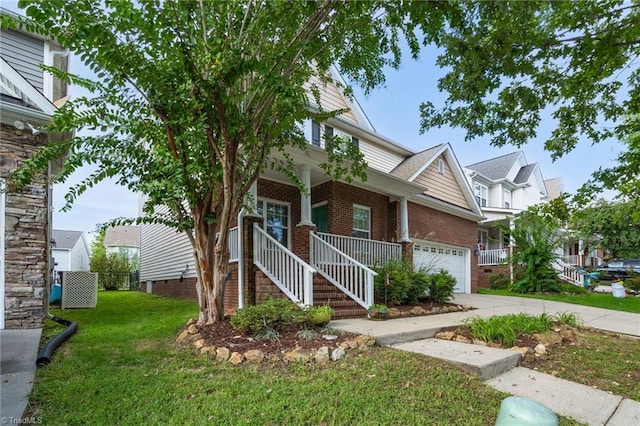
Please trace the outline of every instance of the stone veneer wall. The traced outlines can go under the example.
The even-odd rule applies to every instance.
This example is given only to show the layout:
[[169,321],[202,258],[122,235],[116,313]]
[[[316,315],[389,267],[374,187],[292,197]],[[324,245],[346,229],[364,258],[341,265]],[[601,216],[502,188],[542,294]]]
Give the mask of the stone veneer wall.
[[[5,272],[5,329],[24,328],[39,328],[43,326],[45,288],[47,281],[49,232],[48,234],[48,207],[49,201],[45,171],[32,184],[19,193],[7,193],[5,200]],[[2,143],[0,154],[0,177],[5,178],[18,166],[47,142],[46,135],[33,136],[31,132],[18,130],[3,124],[0,130],[0,139]]]

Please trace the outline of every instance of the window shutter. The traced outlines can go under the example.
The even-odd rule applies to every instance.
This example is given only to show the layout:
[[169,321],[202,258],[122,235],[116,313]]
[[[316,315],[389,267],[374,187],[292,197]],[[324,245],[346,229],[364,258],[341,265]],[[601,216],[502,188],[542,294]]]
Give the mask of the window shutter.
[[[333,138],[334,133],[334,129],[331,126],[325,125],[325,141],[328,141]],[[326,142],[325,143],[326,145]]]
[[352,135],[351,141],[352,139],[352,145],[357,148],[359,148],[359,139],[353,136]]
[[312,145],[320,147],[321,146],[320,141],[320,125],[316,120],[312,121],[312,139],[311,141]]

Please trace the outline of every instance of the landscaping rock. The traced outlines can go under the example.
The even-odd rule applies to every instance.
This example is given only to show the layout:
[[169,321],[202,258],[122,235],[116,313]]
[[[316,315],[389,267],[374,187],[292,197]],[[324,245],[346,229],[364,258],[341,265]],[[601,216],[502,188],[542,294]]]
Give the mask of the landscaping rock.
[[419,306],[417,306],[415,307],[409,311],[412,315],[419,316],[424,315],[428,312],[425,309]]
[[205,346],[200,349],[200,354],[208,354],[215,355],[216,353],[216,347],[214,346]]
[[540,343],[534,348],[534,352],[539,355],[543,355],[546,354],[546,347],[544,344]]
[[176,343],[181,344],[190,336],[188,331],[185,329],[180,333],[176,339]]
[[339,346],[344,349],[354,349],[358,348],[358,343],[354,340],[347,340],[343,342],[339,345]]
[[472,342],[475,345],[484,346],[488,346],[487,342],[482,340],[477,339],[473,339]]
[[315,359],[316,363],[321,364],[325,364],[329,362],[330,358],[329,347],[325,346],[321,346],[318,350],[315,355]]
[[216,349],[216,360],[221,361],[227,361],[230,357],[231,353],[229,349],[225,347],[220,347]]
[[344,349],[340,347],[334,349],[331,354],[331,358],[333,361],[337,361],[345,357],[346,353]]
[[374,337],[366,335],[360,335],[355,338],[355,342],[356,342],[358,348],[361,349],[364,347],[371,347],[375,346],[376,342],[376,340]]
[[471,340],[470,340],[466,337],[462,335],[456,335],[454,341],[462,343],[471,343]]
[[439,307],[433,307],[430,309],[430,313],[434,314],[438,314],[442,313],[442,309]]
[[198,329],[195,324],[190,324],[187,328],[187,332],[192,335],[198,333]]
[[194,341],[193,345],[197,351],[198,350],[199,350],[206,346],[206,343],[204,339],[200,338],[200,339]]
[[284,359],[289,362],[296,361],[301,361],[306,363],[312,359],[313,353],[310,349],[296,348],[291,351],[285,354]]
[[247,362],[257,364],[261,363],[264,359],[265,357],[264,353],[260,350],[257,350],[253,349],[255,350],[250,350],[245,353],[244,356],[247,361]]
[[233,352],[230,357],[229,360],[230,363],[234,365],[238,365],[242,363],[245,360],[244,355],[238,352]]
[[443,331],[435,334],[435,338],[446,340],[451,340],[455,338],[456,336],[457,335],[453,332],[451,331]]
[[391,317],[398,317],[402,316],[402,312],[396,308],[390,308],[389,311],[388,316]]

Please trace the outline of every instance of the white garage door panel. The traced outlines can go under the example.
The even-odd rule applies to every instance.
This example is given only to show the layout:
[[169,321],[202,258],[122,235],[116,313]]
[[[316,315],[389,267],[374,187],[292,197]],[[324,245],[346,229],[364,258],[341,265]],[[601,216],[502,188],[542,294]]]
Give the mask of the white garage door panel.
[[433,273],[443,269],[447,270],[450,274],[456,278],[456,285],[454,289],[454,293],[464,293],[467,287],[466,283],[470,280],[469,273],[470,269],[467,268],[468,260],[468,249],[463,249],[451,246],[423,241],[414,241],[414,249],[413,256],[415,265],[429,268]]

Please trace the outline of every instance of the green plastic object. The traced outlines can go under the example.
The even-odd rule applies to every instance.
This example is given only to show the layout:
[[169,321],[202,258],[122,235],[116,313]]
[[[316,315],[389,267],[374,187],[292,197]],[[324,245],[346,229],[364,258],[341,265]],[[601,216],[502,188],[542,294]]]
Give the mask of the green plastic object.
[[512,396],[503,400],[501,404],[498,416],[496,420],[495,426],[525,426],[529,425],[542,426],[558,426],[558,416],[545,406],[535,401],[525,398]]

